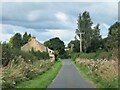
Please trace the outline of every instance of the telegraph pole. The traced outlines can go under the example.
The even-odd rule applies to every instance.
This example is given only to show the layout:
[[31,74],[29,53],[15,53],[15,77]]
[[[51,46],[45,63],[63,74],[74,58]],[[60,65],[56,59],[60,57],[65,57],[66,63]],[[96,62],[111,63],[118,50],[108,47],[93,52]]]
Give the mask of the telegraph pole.
[[82,34],[85,34],[80,32],[80,52],[82,52]]
[[71,44],[71,51],[73,51],[74,44]]

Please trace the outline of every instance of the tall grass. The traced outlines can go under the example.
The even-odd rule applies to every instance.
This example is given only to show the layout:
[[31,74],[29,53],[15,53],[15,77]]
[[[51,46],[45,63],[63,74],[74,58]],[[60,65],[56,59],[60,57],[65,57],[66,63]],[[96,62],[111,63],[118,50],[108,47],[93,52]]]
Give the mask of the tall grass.
[[54,62],[49,61],[51,60],[37,60],[32,63],[26,63],[24,59],[20,57],[17,57],[16,60],[12,60],[9,64],[9,65],[3,68],[3,72],[2,75],[3,73],[2,82],[2,88],[15,88],[16,84],[26,81],[31,80],[37,76],[37,75],[41,75],[42,74],[51,68],[54,63]]
[[49,70],[43,74],[41,75],[39,75],[35,78],[29,81],[26,81],[15,86],[18,88],[40,88],[44,89],[47,88],[47,87],[52,81],[55,77],[59,71],[62,65],[62,63],[63,62],[59,61],[55,63],[50,70]]
[[[104,79],[99,75],[97,75],[97,72],[95,73],[92,72],[92,74],[89,69],[86,65],[81,65],[77,63],[76,65],[77,67],[80,71],[80,73],[82,73],[85,77],[94,82],[95,86],[98,88],[105,89],[106,90],[108,87],[108,90],[118,90],[118,77],[112,78],[112,76],[110,81],[109,79],[109,81]],[[119,76],[119,78],[120,78],[120,77]]]
[[118,80],[120,77],[119,75],[118,77],[118,54],[116,50],[112,50],[108,52],[104,51],[99,51],[91,53],[79,53],[73,54],[73,56],[72,57],[76,64],[76,65],[82,74],[89,79],[95,83],[96,87],[101,88],[110,88],[110,90],[117,90],[118,88]]

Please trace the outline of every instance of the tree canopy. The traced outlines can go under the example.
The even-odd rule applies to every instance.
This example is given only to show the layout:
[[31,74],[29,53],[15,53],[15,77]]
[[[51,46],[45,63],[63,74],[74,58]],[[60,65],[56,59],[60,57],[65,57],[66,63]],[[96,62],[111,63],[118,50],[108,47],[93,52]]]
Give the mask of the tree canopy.
[[73,40],[68,43],[68,48],[72,49],[71,53],[72,52],[80,52],[80,45],[79,40]]
[[26,31],[23,36],[19,33],[17,33],[13,36],[10,38],[9,43],[8,43],[10,47],[15,48],[21,49],[19,48],[24,45],[30,41],[31,39],[31,34],[28,35]]
[[81,47],[82,51],[86,52],[95,51],[99,48],[100,48],[101,37],[100,34],[99,24],[97,24],[93,29],[92,26],[93,22],[92,22],[89,12],[85,11],[85,12],[82,13],[84,14],[79,14],[77,23],[78,27],[76,30],[75,34],[76,32],[76,35],[80,38],[78,40],[82,43],[79,45],[83,46]]
[[26,31],[23,36],[23,45],[27,43],[31,40],[31,34],[28,35]]
[[59,57],[60,55],[64,54],[65,50],[65,47],[64,42],[57,37],[56,37],[54,38],[53,38],[45,42],[44,41],[44,45],[53,50],[54,50],[55,53],[58,54]]
[[13,38],[13,47],[18,48],[20,48],[22,44],[22,37],[20,33],[16,33]]

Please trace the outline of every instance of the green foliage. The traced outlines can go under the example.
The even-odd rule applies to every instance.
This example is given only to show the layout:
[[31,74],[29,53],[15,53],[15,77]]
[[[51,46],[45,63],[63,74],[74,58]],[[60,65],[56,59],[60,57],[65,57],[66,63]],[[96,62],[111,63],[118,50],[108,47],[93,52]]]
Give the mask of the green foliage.
[[64,42],[57,37],[55,38],[53,38],[45,42],[44,41],[44,45],[53,50],[57,52],[56,56],[58,54],[59,57],[61,55],[66,51],[64,50],[65,48]]
[[16,48],[11,48],[7,43],[3,43],[2,46],[2,64],[3,66],[7,66],[10,61],[14,59],[15,59],[16,56],[20,56],[25,59],[26,63],[27,62],[30,60],[32,61],[37,59],[34,55],[28,52],[25,52],[20,50]]
[[[109,28],[108,41],[110,45],[110,48],[113,49],[114,48],[118,48],[118,45],[120,40],[119,39],[120,35],[120,31],[119,26],[120,28],[120,22],[116,22]],[[111,42],[112,42],[112,43],[111,44]]]
[[16,85],[16,88],[47,88],[47,87],[52,81],[56,76],[60,69],[62,65],[62,62],[60,61],[57,62],[52,66],[53,67],[41,75],[39,75],[35,78],[33,80],[27,81],[21,83]]
[[[102,77],[96,74],[94,73],[96,72],[92,73],[90,72],[89,68],[85,65],[81,64],[83,65],[79,65],[77,62],[76,65],[77,67],[84,76],[94,82],[97,88],[105,88],[105,89],[106,90],[106,88],[108,88],[111,90],[117,90],[118,84],[118,77],[111,79],[111,81],[109,81],[109,82],[103,79],[102,78]],[[116,89],[111,89],[111,88],[115,88]]]
[[111,50],[110,47],[111,49],[110,42],[108,39],[108,37],[107,37],[103,39],[102,38],[101,45],[102,50],[108,51]]
[[[85,11],[85,13],[84,11],[82,15],[80,14],[78,18],[78,24],[77,22],[78,26],[78,29],[76,29],[76,33],[78,36],[80,40],[81,38],[80,37],[80,33],[84,33],[81,35],[82,39],[82,47],[84,48],[82,48],[84,52],[86,52],[88,47],[90,46],[91,42],[92,32],[92,28],[91,27],[93,23],[91,20],[89,13],[90,12]],[[83,36],[83,34],[84,34],[84,35]]]
[[[48,70],[50,69],[53,64],[54,63],[49,60],[46,61],[42,60],[38,60],[33,62],[35,63],[26,63],[23,58],[19,57],[16,57],[16,60],[13,61],[12,61],[10,66],[7,66],[7,67],[3,69],[3,75],[4,77],[2,79],[2,88],[15,88],[16,86],[17,85],[23,82],[31,80],[37,76],[42,74]],[[16,61],[17,61],[18,65],[15,64]]]
[[16,48],[20,49],[20,47],[27,43],[31,40],[31,34],[28,35],[26,31],[25,33],[22,38],[22,35],[20,33],[16,33],[15,35],[10,38],[8,45],[12,48]]
[[[85,12],[82,13],[84,14],[80,14],[78,18],[78,24],[77,22],[78,26],[78,29],[76,29],[76,32],[75,32],[78,37],[79,37],[79,41],[82,40],[82,44],[81,42],[82,46],[82,51],[87,52],[94,52],[100,49],[101,49],[101,41],[102,39],[100,33],[99,24],[97,24],[92,30],[92,26],[93,22],[92,22],[90,17],[89,12],[85,11]],[[78,46],[77,50],[81,49],[79,47]]]
[[[68,48],[72,49],[71,52],[80,52],[80,44],[79,40],[73,40],[68,43]],[[73,44],[73,48],[72,46]]]
[[17,57],[22,56],[20,57],[24,58],[24,59],[28,64],[28,62],[31,63],[29,62],[33,63],[33,61],[38,60],[45,59],[43,60],[48,59],[49,59],[49,54],[46,52],[39,52],[41,51],[34,52],[36,51],[26,52],[22,51],[16,48],[11,48],[8,44],[4,42],[2,45],[2,64],[3,66],[7,66],[9,62]]
[[11,49],[11,54],[14,56],[13,59],[17,56],[22,56],[20,57],[25,58],[23,59],[27,62],[29,62],[29,60],[32,62],[38,59],[36,58],[38,57],[36,57],[32,54],[31,53],[22,51],[18,49]]
[[69,52],[65,51],[67,52],[65,52],[58,57],[59,58],[63,59],[67,59],[70,58]]
[[49,55],[48,52],[46,52],[34,51],[32,47],[32,50],[29,52],[32,54],[39,60],[43,59],[46,60],[44,59],[49,59]]
[[[88,53],[71,53],[71,57],[73,61],[74,60],[77,58],[90,59],[95,59],[93,60],[101,59],[105,59],[109,60],[113,58],[114,58],[113,51],[105,52],[107,51],[96,51],[98,52]],[[116,56],[115,55],[115,57],[116,57]]]
[[15,48],[19,48],[19,50],[22,45],[22,37],[20,33],[16,33],[13,38],[13,47]]
[[5,66],[8,64],[11,59],[13,59],[13,57],[11,55],[11,50],[8,44],[7,45],[5,41],[2,45],[2,65]]
[[101,43],[102,41],[101,45],[103,50],[108,51],[115,49],[116,49],[120,46],[119,41],[120,43],[120,22],[115,22],[114,24],[110,26],[108,34],[108,37],[107,37],[103,39],[102,39]]
[[80,54],[81,53],[71,53],[71,58],[72,60],[76,60],[76,58],[78,58]]
[[23,36],[23,45],[24,45],[29,42],[31,38],[31,34],[28,35],[26,31]]
[[99,24],[98,24],[93,28],[95,29],[92,29],[91,43],[88,47],[87,50],[87,52],[94,52],[101,49],[101,43],[102,39],[100,33]]
[[12,36],[9,41],[8,45],[12,48],[13,46],[13,40],[14,36]]

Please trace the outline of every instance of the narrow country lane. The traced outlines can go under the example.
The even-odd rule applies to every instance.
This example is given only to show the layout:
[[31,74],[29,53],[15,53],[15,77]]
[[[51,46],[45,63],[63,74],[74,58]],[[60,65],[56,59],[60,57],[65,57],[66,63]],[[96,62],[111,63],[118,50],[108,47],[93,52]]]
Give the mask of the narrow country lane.
[[85,79],[83,77],[79,72],[72,62],[71,60],[63,60],[63,65],[60,71],[56,77],[53,81],[48,87],[49,88],[93,88],[93,85]]

